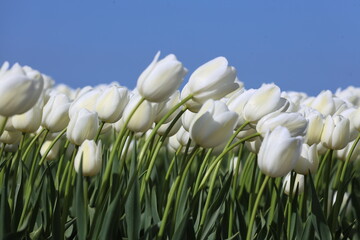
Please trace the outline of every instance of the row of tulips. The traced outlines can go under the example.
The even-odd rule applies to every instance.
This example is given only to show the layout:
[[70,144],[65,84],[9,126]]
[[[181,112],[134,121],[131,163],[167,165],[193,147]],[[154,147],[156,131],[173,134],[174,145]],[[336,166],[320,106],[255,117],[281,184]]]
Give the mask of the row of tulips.
[[236,69],[229,65],[225,57],[215,58],[196,69],[182,89],[178,91],[188,71],[173,54],[159,60],[160,52],[138,78],[136,89],[132,91],[115,83],[73,90],[65,85],[54,85],[54,79],[27,66],[3,64],[0,70],[0,239],[119,239],[283,239],[360,239],[360,173],[360,89],[352,87],[335,92],[325,91],[314,97],[298,92],[284,92],[274,84],[263,84],[259,89],[246,89],[236,76]]

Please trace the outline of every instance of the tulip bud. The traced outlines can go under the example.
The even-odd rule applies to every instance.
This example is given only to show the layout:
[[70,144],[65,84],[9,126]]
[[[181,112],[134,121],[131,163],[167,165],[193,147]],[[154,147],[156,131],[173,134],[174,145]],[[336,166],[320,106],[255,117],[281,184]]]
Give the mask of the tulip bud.
[[[298,174],[296,174],[294,181],[293,190],[292,194],[295,194],[297,190],[299,194],[302,194],[304,191],[304,175]],[[291,190],[291,173],[289,173],[284,179],[283,183],[284,191],[285,194],[289,195]]]
[[306,144],[303,144],[302,148],[301,155],[294,168],[295,171],[300,174],[306,175],[310,172],[309,171],[313,174],[317,172],[319,161],[317,150],[317,145],[313,144],[315,145],[310,146]]
[[43,88],[43,78],[37,76],[29,77],[19,65],[15,64],[12,68],[4,73],[0,77],[0,115],[7,117],[15,115],[24,113],[29,110],[35,105],[39,98],[42,92]]
[[245,144],[245,145],[249,151],[253,153],[258,154],[261,146],[262,145],[262,141],[260,137],[256,137],[250,141],[246,141]]
[[[336,154],[337,158],[343,161],[346,161],[347,158],[350,153],[352,147],[355,141],[354,141],[347,143],[346,147],[336,151]],[[358,143],[355,147],[353,152],[350,158],[350,161],[355,161],[358,159],[360,159],[360,144]]]
[[151,102],[160,102],[164,101],[170,97],[174,92],[182,84],[183,79],[187,72],[186,68],[183,67],[182,63],[177,60],[175,55],[171,54],[167,56],[163,59],[159,61],[158,60],[160,53],[159,51],[152,62],[139,77],[137,83],[137,87],[139,94],[147,100]]
[[82,174],[85,176],[94,176],[100,172],[102,163],[102,153],[101,140],[97,145],[94,140],[85,140],[81,145],[75,157],[74,165],[76,172],[79,172],[80,163],[82,158]]
[[91,89],[90,91],[86,91],[88,92],[82,94],[71,103],[69,110],[69,115],[73,115],[81,109],[84,108],[90,111],[94,111],[93,112],[97,109],[95,109],[97,100],[101,94],[103,92],[99,89]]
[[336,150],[344,148],[348,143],[350,137],[349,120],[339,115],[338,116],[331,117],[333,116],[327,116],[322,133],[321,140],[325,147]]
[[[61,141],[57,141],[52,147],[48,153],[46,157],[46,160],[52,160],[56,159],[59,153],[60,148],[61,144]],[[48,149],[51,145],[53,141],[51,140],[46,140],[41,147],[40,152],[41,156],[45,156],[44,155]]]
[[250,89],[246,91],[237,95],[233,95],[227,102],[228,107],[230,111],[236,112],[239,116],[237,127],[239,127],[246,122],[243,112],[244,111],[244,107],[250,98],[256,91],[255,89]]
[[265,136],[262,144],[259,151],[258,158],[258,165],[261,171],[266,175],[273,177],[280,177],[284,176],[290,172],[294,167],[300,156],[303,139],[302,137],[292,137],[288,129],[279,125],[278,127],[271,132],[269,131]]
[[15,144],[20,142],[21,136],[21,132],[17,131],[10,132],[5,130],[0,137],[0,142],[7,144]]
[[352,107],[350,108],[345,109],[347,110],[342,111],[340,115],[348,119],[349,119],[349,125],[350,137],[349,141],[351,141],[355,140],[359,133],[360,125],[360,108],[357,109]]
[[26,133],[31,133],[36,131],[40,126],[42,115],[42,110],[36,105],[28,111],[22,114],[18,115],[14,115],[11,120],[13,125],[16,130]]
[[[151,103],[145,100],[136,110],[135,112],[130,119],[129,123],[127,124],[127,128],[135,132],[145,132],[150,129],[154,121],[156,112],[154,108]],[[126,106],[123,114],[122,121],[125,122],[129,118],[131,113],[135,107],[139,102],[141,98],[139,95],[134,95],[130,100],[129,104]]]
[[188,110],[186,110],[182,116],[181,118],[182,122],[182,125],[186,131],[189,131],[190,127],[190,126],[196,115],[196,113],[194,113]]
[[[180,127],[180,128],[176,134],[177,139],[180,144],[185,147],[190,139],[190,133],[187,131],[182,127]],[[192,141],[192,146],[195,146],[193,142]]]
[[[181,121],[179,118],[174,125],[170,130],[167,136],[169,137],[175,135],[177,133],[181,126]],[[167,122],[169,123],[162,124],[158,130],[157,133],[161,136],[163,136],[166,132],[170,126],[172,122]]]
[[323,129],[324,123],[324,119],[321,113],[316,110],[314,110],[310,108],[304,108],[304,115],[308,122],[308,127],[305,140],[308,145],[318,144],[321,140],[321,136]]
[[176,135],[172,135],[174,136],[169,137],[168,145],[168,149],[173,152],[176,152],[179,148],[181,145],[177,139],[177,136]]
[[113,123],[117,121],[121,118],[124,108],[128,104],[129,100],[129,96],[128,91],[126,88],[114,86],[111,86],[104,89],[97,99],[95,109],[98,114],[100,120],[109,123]]
[[50,98],[46,104],[43,109],[42,124],[43,127],[47,129],[51,132],[58,132],[64,129],[68,124],[70,119],[69,118],[69,111],[70,103],[69,99],[66,95],[62,94],[56,94]]
[[326,116],[328,115],[332,115],[336,110],[335,101],[334,103],[333,94],[328,90],[324,91],[322,91],[312,102],[310,106],[315,109],[321,113]]
[[202,107],[195,117],[190,127],[190,132],[191,138],[194,142],[202,147],[207,148],[213,148],[222,144],[226,143],[230,138],[237,123],[237,114],[228,110],[226,104],[220,101],[208,100]]
[[190,77],[189,82],[185,86],[181,94],[181,97],[184,98],[191,94],[194,97],[192,98],[193,102],[190,101],[186,103],[190,110],[194,109],[194,111],[197,111],[201,105],[209,99],[218,100],[230,93],[239,88],[239,84],[235,82],[236,78],[236,70],[233,66],[228,66],[228,62],[226,58],[222,57],[218,57],[208,62],[196,69]]
[[74,114],[75,115],[70,115],[70,119],[69,124],[67,130],[67,137],[71,143],[75,144],[76,145],[80,145],[87,139],[91,140],[95,138],[98,129],[98,125],[99,125],[97,113],[88,111],[87,109],[80,109],[80,111],[79,112]]
[[291,113],[285,112],[283,113],[279,112],[275,112],[269,114],[265,116],[258,122],[256,126],[256,130],[264,136],[269,129],[271,131],[277,127],[278,126],[282,126],[287,128],[293,137],[298,136],[303,136],[306,134],[307,126],[307,121],[301,114],[297,113]]
[[259,120],[264,116],[270,113],[277,111],[286,111],[289,105],[288,101],[284,98],[281,97],[280,88],[273,84],[263,84],[259,89],[254,92],[247,102],[243,108],[244,119],[252,123],[256,123]]

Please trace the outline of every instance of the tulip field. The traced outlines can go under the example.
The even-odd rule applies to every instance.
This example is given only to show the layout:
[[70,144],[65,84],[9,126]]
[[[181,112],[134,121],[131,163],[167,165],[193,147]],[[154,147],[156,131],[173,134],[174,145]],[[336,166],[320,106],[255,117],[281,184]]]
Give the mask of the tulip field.
[[28,66],[5,62],[0,69],[0,239],[179,239],[307,239],[360,239],[360,88],[352,86],[332,92],[326,89],[314,97],[301,92],[283,91],[273,83],[265,83],[256,89],[248,89],[244,83],[238,80],[236,70],[223,56],[211,60],[190,73],[173,53],[161,59],[158,52],[153,61],[140,75],[135,89],[130,90],[116,82],[75,89],[55,82],[51,77]]

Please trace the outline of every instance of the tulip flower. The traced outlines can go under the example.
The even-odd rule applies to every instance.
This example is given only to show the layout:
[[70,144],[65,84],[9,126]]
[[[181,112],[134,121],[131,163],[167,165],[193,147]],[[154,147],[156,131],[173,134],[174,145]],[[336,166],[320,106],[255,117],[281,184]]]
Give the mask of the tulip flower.
[[[145,132],[150,129],[154,121],[156,114],[156,112],[154,108],[150,102],[145,100],[136,110],[126,127],[132,131],[137,132]],[[122,117],[121,121],[125,122],[129,117],[131,113],[135,107],[139,102],[141,98],[139,95],[134,95],[130,100],[123,113],[123,117]]]
[[246,122],[246,121],[243,114],[244,107],[250,98],[256,91],[255,89],[249,89],[242,93],[236,95],[234,94],[227,102],[228,107],[230,111],[236,112],[239,116],[238,124],[237,127],[239,127]]
[[[59,153],[59,152],[61,145],[61,141],[57,141],[52,147],[46,156],[46,160],[52,160],[56,159]],[[40,155],[43,157],[49,147],[51,146],[52,142],[52,140],[46,140],[41,147],[40,151]]]
[[310,172],[309,171],[313,174],[316,173],[319,165],[319,161],[317,149],[317,145],[315,144],[311,146],[307,145],[308,144],[303,144],[301,154],[299,159],[296,164],[294,168],[295,172],[299,173],[300,174],[306,175]]
[[39,107],[39,106],[36,105],[28,111],[22,114],[16,115],[15,115],[11,118],[12,124],[15,129],[24,133],[30,133],[34,132],[40,127],[42,115],[42,111]]
[[322,133],[321,137],[321,141],[324,146],[330,149],[332,149],[336,150],[344,148],[348,143],[350,139],[350,134],[349,121],[348,119],[343,117],[343,116],[338,115],[338,116],[331,117],[333,116],[327,116]]
[[259,153],[260,148],[262,144],[262,141],[260,137],[256,137],[253,139],[250,140],[252,141],[246,141],[245,144],[246,148],[251,152],[257,154]]
[[4,73],[0,77],[0,115],[7,117],[9,117],[17,114],[21,114],[26,112],[32,108],[38,100],[42,92],[43,88],[43,80],[40,73],[38,73],[29,77],[21,67],[19,64],[15,64],[12,68]]
[[340,115],[348,119],[349,119],[349,125],[350,137],[349,141],[351,141],[355,140],[359,133],[360,129],[360,108],[357,109],[353,107],[350,107],[340,113]]
[[42,126],[47,129],[51,132],[58,132],[64,129],[68,124],[70,119],[69,118],[69,113],[70,101],[68,97],[66,95],[62,94],[57,94],[52,96],[51,96],[47,103],[46,104],[43,109],[42,122]]
[[191,124],[196,115],[197,114],[188,110],[187,109],[181,117],[182,124],[183,128],[187,131],[189,131],[190,127]]
[[71,103],[69,110],[69,115],[73,115],[77,112],[82,108],[84,108],[90,111],[96,111],[96,103],[98,99],[102,92],[100,89],[92,89],[80,95]]
[[190,77],[189,82],[186,84],[181,93],[181,97],[184,98],[189,95],[193,95],[192,101],[186,103],[190,110],[194,111],[198,111],[202,104],[206,102],[209,99],[218,100],[230,93],[239,88],[239,84],[235,82],[236,78],[236,70],[233,66],[228,66],[228,62],[226,58],[222,57],[218,57],[197,68]]
[[246,103],[243,108],[243,115],[245,120],[255,124],[259,120],[264,116],[270,113],[277,111],[286,111],[289,105],[288,101],[284,98],[281,97],[280,88],[273,84],[263,84],[260,88],[253,93]]
[[321,136],[323,129],[324,123],[324,119],[322,114],[316,110],[315,110],[311,108],[303,108],[304,115],[308,122],[308,127],[305,140],[308,145],[318,144],[321,140]]
[[[169,137],[175,135],[177,133],[181,126],[181,121],[179,118],[175,123],[173,127],[170,130],[167,136]],[[169,123],[165,123],[161,125],[157,132],[160,136],[163,136],[166,132],[170,126],[172,122],[167,122]]]
[[110,86],[103,90],[96,101],[95,107],[95,111],[98,113],[99,119],[105,122],[109,123],[113,123],[117,121],[121,118],[124,108],[128,104],[129,100],[129,96],[128,91],[126,88],[114,86]]
[[294,167],[300,156],[303,139],[302,137],[292,137],[288,129],[281,126],[277,126],[272,132],[268,131],[264,138],[263,142],[260,148],[258,156],[258,165],[261,171],[266,175],[273,177],[280,177],[284,176],[290,172]]
[[312,102],[310,106],[311,107],[314,109],[315,109],[324,115],[326,115],[325,116],[334,114],[336,110],[335,102],[334,101],[332,92],[328,90],[326,91],[322,91]]
[[[351,141],[345,147],[341,149],[336,151],[336,155],[339,160],[346,161],[347,158],[350,153],[350,151],[355,141]],[[353,152],[349,160],[351,161],[355,161],[360,159],[360,143],[358,143],[355,147]]]
[[308,123],[306,119],[299,113],[289,113],[287,112],[283,113],[279,112],[275,112],[269,114],[265,116],[258,122],[256,126],[256,130],[264,136],[265,135],[267,131],[275,129],[278,126],[282,126],[287,128],[293,137],[298,136],[305,136],[307,128]]
[[[298,174],[296,174],[294,181],[293,191],[292,194],[295,194],[297,190],[299,194],[302,194],[304,191],[304,175]],[[289,173],[284,179],[283,183],[284,191],[285,194],[289,195],[291,190],[291,174]]]
[[150,65],[143,72],[138,79],[137,84],[137,89],[140,95],[150,102],[161,102],[166,100],[178,89],[182,82],[184,77],[188,71],[183,67],[182,63],[177,60],[175,55],[171,54],[167,56],[163,59],[159,61],[160,52],[158,52]]
[[67,130],[67,137],[70,142],[76,145],[81,145],[86,139],[90,140],[95,138],[98,129],[99,123],[97,113],[88,111],[88,110],[84,108],[79,111],[80,112],[73,114],[75,115],[70,115],[70,119],[69,124]]
[[11,131],[13,132],[7,131],[5,130],[0,137],[0,142],[7,144],[15,144],[20,142],[21,136],[22,135],[21,132],[17,131]]
[[227,108],[226,104],[220,101],[208,100],[202,107],[195,117],[190,127],[190,132],[191,138],[194,142],[202,147],[207,148],[213,148],[227,142],[231,136],[236,125],[238,117],[236,113],[232,112]]
[[94,140],[85,140],[81,145],[75,157],[74,165],[76,172],[79,172],[80,164],[81,160],[82,162],[82,174],[85,176],[94,176],[100,172],[102,164],[102,153],[101,140],[97,145]]

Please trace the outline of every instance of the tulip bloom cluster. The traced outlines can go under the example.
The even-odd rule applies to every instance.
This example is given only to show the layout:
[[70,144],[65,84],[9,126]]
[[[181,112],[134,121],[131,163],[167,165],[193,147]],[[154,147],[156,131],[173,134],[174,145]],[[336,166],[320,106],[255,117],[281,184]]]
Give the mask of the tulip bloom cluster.
[[324,91],[312,98],[304,93],[282,91],[273,83],[264,84],[257,89],[246,89],[238,79],[236,69],[223,57],[216,58],[198,67],[190,76],[183,88],[179,88],[189,72],[173,53],[161,59],[158,52],[150,64],[139,76],[136,89],[130,90],[116,82],[74,89],[62,84],[56,85],[52,78],[28,66],[3,64],[0,71],[0,239],[24,238],[133,239],[294,239],[301,238],[320,239],[359,238],[360,198],[360,88],[351,87],[334,92]]

